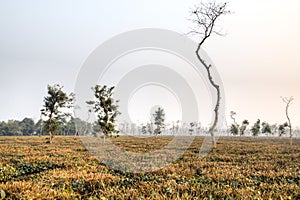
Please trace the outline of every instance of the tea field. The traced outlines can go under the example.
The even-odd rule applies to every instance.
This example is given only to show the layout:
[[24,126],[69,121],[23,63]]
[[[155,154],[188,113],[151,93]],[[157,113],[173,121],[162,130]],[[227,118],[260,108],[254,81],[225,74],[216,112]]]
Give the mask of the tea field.
[[[112,169],[99,161],[87,151],[79,137],[55,137],[52,144],[46,144],[46,137],[32,136],[28,137],[0,137],[0,199],[300,199],[300,139],[295,139],[291,147],[287,138],[257,137],[221,137],[218,141],[218,147],[203,158],[199,159],[199,151],[204,137],[197,137],[191,145],[179,159],[157,171],[141,173],[130,173]],[[127,136],[110,139],[115,143],[128,151],[143,152],[158,149],[165,145],[172,138],[162,137],[141,139]]]

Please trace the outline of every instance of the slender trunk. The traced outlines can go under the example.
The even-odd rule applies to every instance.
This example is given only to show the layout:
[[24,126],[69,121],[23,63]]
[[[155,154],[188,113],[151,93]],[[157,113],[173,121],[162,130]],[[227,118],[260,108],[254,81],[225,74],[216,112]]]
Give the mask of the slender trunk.
[[79,136],[77,123],[76,122],[74,118],[75,128],[75,136]]
[[50,125],[49,130],[50,128],[49,133],[49,142],[51,145],[53,137],[52,128],[52,114],[51,112],[49,119],[49,127]]
[[42,134],[43,129],[42,131],[43,127],[43,121],[41,121],[41,125],[39,135],[40,138]]
[[216,89],[217,93],[217,101],[214,110],[215,115],[214,117],[214,121],[211,129],[212,143],[214,148],[218,147],[217,146],[216,140],[215,137],[215,132],[219,118],[219,109],[221,96],[220,95],[220,86],[214,82],[214,81],[211,75],[210,68],[212,67],[211,65],[207,65],[205,61],[201,58],[199,53],[202,43],[203,45],[204,40],[199,44],[197,50],[196,49],[196,54],[198,59],[204,66],[207,72],[209,81],[210,81],[210,84]]
[[104,136],[103,140],[104,139],[103,141],[105,145],[105,141],[107,134],[108,136],[108,132],[106,127],[108,123],[109,119],[109,112],[106,106],[104,106],[104,109],[105,115],[107,118],[105,121],[105,125],[106,123],[105,128],[103,132]]
[[290,119],[288,114],[289,102],[286,107],[286,116],[288,120],[289,133],[290,141],[290,145],[292,145],[292,128]]
[[49,131],[49,136],[50,136],[49,141],[50,145],[52,143],[53,135],[51,131]]

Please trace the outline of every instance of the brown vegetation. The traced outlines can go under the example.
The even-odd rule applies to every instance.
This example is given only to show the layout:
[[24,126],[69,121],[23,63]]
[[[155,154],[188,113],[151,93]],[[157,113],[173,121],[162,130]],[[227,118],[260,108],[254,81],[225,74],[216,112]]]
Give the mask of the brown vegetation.
[[[45,144],[45,137],[0,137],[0,196],[10,199],[129,199],[192,199],[196,198],[205,199],[281,199],[300,199],[300,140],[296,138],[293,146],[288,145],[288,139],[268,138],[228,137],[220,138],[218,147],[201,160],[198,155],[203,138],[197,138],[183,156],[178,160],[158,171],[140,174],[125,173],[111,169],[101,163],[89,154],[78,137],[57,137],[52,144]],[[146,146],[151,151],[167,141],[166,137],[144,140],[125,137],[111,138],[114,142],[128,150],[134,145],[134,151],[145,151]]]

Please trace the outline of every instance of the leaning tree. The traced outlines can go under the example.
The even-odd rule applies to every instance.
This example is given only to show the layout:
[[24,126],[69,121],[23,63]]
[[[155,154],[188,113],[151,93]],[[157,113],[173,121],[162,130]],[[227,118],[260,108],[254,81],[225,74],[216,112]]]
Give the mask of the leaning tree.
[[234,124],[232,124],[230,128],[230,132],[234,135],[238,135],[239,133],[239,127],[240,125],[236,122],[235,115],[236,117],[236,112],[232,111],[231,110],[230,115],[231,119],[233,120]]
[[288,122],[289,133],[290,141],[290,145],[292,145],[292,135],[293,137],[292,128],[291,121],[289,115],[289,111],[288,113],[290,105],[294,99],[293,97],[288,98],[286,97],[281,97],[283,101],[286,105],[285,112]]
[[60,84],[56,84],[52,86],[48,85],[47,87],[48,91],[48,96],[44,97],[44,102],[43,109],[41,109],[41,113],[46,119],[44,122],[45,127],[48,132],[50,137],[49,142],[51,144],[53,139],[54,135],[57,131],[60,125],[65,119],[67,117],[71,115],[70,113],[64,111],[64,110],[72,108],[74,100],[75,94],[71,92],[68,96],[63,90],[63,86],[58,85]]
[[200,41],[196,50],[196,55],[201,64],[205,67],[208,77],[209,81],[212,86],[216,91],[217,95],[217,101],[215,105],[214,112],[214,121],[210,129],[211,133],[213,146],[216,148],[216,144],[215,133],[217,125],[219,118],[219,113],[220,101],[221,97],[220,86],[215,81],[213,77],[211,72],[212,64],[207,62],[200,53],[200,50],[207,39],[213,34],[221,35],[220,31],[216,30],[216,24],[218,19],[222,16],[231,12],[227,10],[227,3],[217,3],[213,1],[208,3],[201,3],[193,9],[191,13],[192,17],[191,21],[196,26],[189,32],[196,35],[200,37]]
[[104,135],[104,139],[103,141],[105,144],[105,137],[110,136],[114,133],[118,133],[119,132],[116,128],[116,117],[120,114],[121,114],[118,110],[118,99],[116,102],[113,98],[113,91],[115,87],[109,87],[105,85],[101,86],[100,85],[96,85],[96,86],[92,88],[96,100],[92,101],[85,102],[89,105],[93,105],[94,112],[96,113],[98,118],[96,123],[102,131]]
[[246,129],[249,124],[249,121],[248,120],[244,120],[242,123],[242,124],[239,131],[240,131],[240,136],[243,136],[245,133]]

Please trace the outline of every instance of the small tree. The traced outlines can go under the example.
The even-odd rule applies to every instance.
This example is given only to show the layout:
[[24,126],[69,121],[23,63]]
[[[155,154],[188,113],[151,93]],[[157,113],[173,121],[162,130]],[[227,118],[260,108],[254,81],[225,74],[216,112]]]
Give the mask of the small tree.
[[165,114],[163,109],[159,107],[158,108],[153,115],[154,117],[154,124],[156,125],[156,129],[154,131],[155,135],[157,136],[157,135],[162,133],[162,131],[165,127],[164,120],[165,122]]
[[275,133],[277,133],[278,128],[277,124],[274,124],[270,126],[271,130],[271,134],[274,136]]
[[239,133],[239,125],[236,121],[235,116],[236,116],[236,112],[232,111],[231,110],[230,115],[231,119],[233,120],[234,124],[232,124],[230,128],[230,132],[234,135],[238,135]]
[[294,99],[293,98],[293,97],[288,98],[286,97],[281,97],[283,101],[286,105],[286,107],[285,111],[288,122],[289,133],[290,141],[290,145],[292,145],[292,135],[293,137],[292,128],[291,121],[289,115],[288,108],[289,110],[290,105]]
[[249,121],[248,120],[244,120],[242,123],[242,126],[240,128],[240,135],[243,136],[248,125],[249,125]]
[[211,85],[216,91],[217,95],[217,101],[215,105],[214,112],[214,121],[210,130],[212,138],[212,142],[215,149],[217,145],[215,137],[215,133],[217,125],[219,118],[219,113],[220,101],[221,97],[220,86],[215,82],[211,73],[211,69],[212,65],[207,62],[200,54],[200,50],[207,39],[214,33],[220,35],[220,32],[215,30],[215,26],[218,18],[231,12],[227,11],[227,4],[225,3],[219,4],[213,1],[208,3],[202,3],[194,9],[191,13],[193,18],[191,20],[195,27],[190,33],[200,36],[200,41],[197,48],[195,52],[197,57],[200,62],[205,68],[207,72],[208,78]]
[[153,123],[152,122],[148,122],[147,125],[147,130],[151,136],[153,133]]
[[253,126],[252,125],[251,131],[253,135],[254,136],[258,136],[260,131],[261,126],[260,125],[260,120],[259,118]]
[[194,127],[196,124],[196,122],[191,122],[190,125],[189,131],[190,135],[192,135],[194,131]]
[[144,133],[144,135],[147,134],[147,126],[146,125],[142,125],[141,131],[143,135]]
[[230,126],[230,131],[232,135],[238,135],[239,133],[239,127],[237,125],[233,124]]
[[120,114],[121,114],[118,110],[118,104],[116,104],[120,101],[115,101],[112,96],[113,94],[114,87],[109,87],[105,85],[104,86],[96,85],[92,90],[94,91],[94,95],[96,99],[95,101],[88,101],[87,104],[90,105],[94,105],[94,111],[97,115],[98,118],[97,123],[100,127],[100,128],[103,132],[104,136],[104,144],[105,142],[105,137],[110,136],[114,133],[118,133],[119,132],[116,128],[115,121],[116,123],[116,117]]
[[71,108],[73,105],[75,94],[71,93],[68,95],[62,90],[63,86],[58,85],[60,84],[56,84],[52,86],[48,85],[47,90],[48,88],[48,96],[44,97],[44,103],[43,107],[44,107],[41,111],[42,115],[46,117],[47,119],[48,120],[44,121],[45,127],[48,132],[50,137],[49,139],[49,143],[52,143],[53,138],[59,127],[59,126],[66,117],[70,116],[70,113],[64,112],[63,113],[63,109],[67,108]]
[[262,133],[271,134],[272,131],[271,128],[270,124],[266,122],[263,122],[262,125]]
[[286,128],[289,126],[287,122],[286,122],[283,124],[279,125],[278,132],[279,130],[279,137],[281,137],[281,136],[286,134]]

